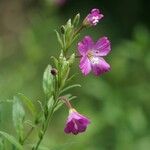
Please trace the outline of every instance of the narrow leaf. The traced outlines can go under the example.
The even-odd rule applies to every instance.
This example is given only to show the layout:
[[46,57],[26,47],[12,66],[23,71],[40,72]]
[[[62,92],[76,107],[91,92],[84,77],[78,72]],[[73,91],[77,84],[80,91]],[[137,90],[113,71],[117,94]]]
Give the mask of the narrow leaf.
[[80,18],[80,14],[79,13],[74,17],[73,24],[75,27],[79,24]]
[[69,86],[63,89],[60,93],[61,94],[67,91],[68,90],[69,90],[76,87],[81,87],[81,85],[79,84],[76,84]]
[[0,134],[5,138],[11,143],[19,150],[23,150],[23,146],[14,138],[16,137],[12,137],[14,136],[8,134],[8,133],[1,131],[0,130]]
[[59,44],[60,42],[61,47],[63,47],[63,43],[60,35],[57,31],[58,30],[55,30],[57,37]]
[[18,93],[18,95],[21,101],[22,99],[23,102],[30,111],[32,114],[33,115],[35,116],[36,112],[36,110],[35,106],[32,101],[32,100],[27,97],[23,94],[22,93]]

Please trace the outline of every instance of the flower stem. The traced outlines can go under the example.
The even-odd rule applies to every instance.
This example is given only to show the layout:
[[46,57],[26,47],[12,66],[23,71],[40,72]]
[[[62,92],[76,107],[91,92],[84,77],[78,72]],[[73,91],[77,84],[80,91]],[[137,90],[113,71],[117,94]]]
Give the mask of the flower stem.
[[82,25],[75,31],[73,36],[75,36],[80,32],[82,32],[80,31],[86,27],[83,25]]
[[60,99],[64,101],[66,105],[69,109],[73,108],[71,104],[67,99],[67,98],[63,96],[58,99]]

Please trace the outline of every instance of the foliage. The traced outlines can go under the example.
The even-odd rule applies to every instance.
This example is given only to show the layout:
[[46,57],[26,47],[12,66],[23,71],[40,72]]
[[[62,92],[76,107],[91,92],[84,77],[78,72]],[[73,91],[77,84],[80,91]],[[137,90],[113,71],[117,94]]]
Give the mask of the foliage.
[[[101,31],[97,26],[95,34],[89,30],[88,33],[93,35],[96,37],[107,31],[111,38],[113,47],[111,56],[109,60],[112,66],[112,72],[107,76],[95,79],[92,75],[82,80],[80,73],[73,79],[74,82],[82,83],[83,88],[77,90],[75,89],[70,89],[75,95],[80,97],[78,101],[75,100],[75,106],[78,105],[79,109],[88,114],[92,119],[92,123],[87,133],[77,137],[71,136],[65,136],[60,128],[65,123],[62,121],[65,117],[64,110],[59,110],[55,115],[55,124],[53,121],[50,129],[43,142],[41,147],[51,147],[51,149],[70,149],[75,150],[79,149],[84,150],[135,150],[149,150],[150,144],[149,145],[150,137],[149,129],[150,123],[150,101],[149,103],[150,96],[149,91],[150,57],[149,46],[150,33],[147,27],[150,22],[146,21],[146,16],[148,8],[148,4],[144,5],[144,1],[127,1],[123,4],[117,1],[109,2],[102,2],[98,1],[94,4],[95,1],[90,1],[88,6],[87,1],[76,2],[72,0],[65,6],[60,8],[60,9],[49,6],[48,1],[46,6],[40,2],[33,7],[33,2],[28,6],[32,6],[24,13],[30,16],[21,16],[21,18],[27,18],[31,21],[23,27],[21,32],[17,33],[13,24],[9,24],[13,27],[8,30],[14,31],[14,37],[15,41],[9,39],[7,34],[0,37],[0,64],[1,68],[0,83],[0,98],[2,102],[0,105],[0,126],[1,130],[8,131],[10,135],[14,134],[14,130],[12,128],[12,121],[10,121],[11,103],[4,103],[5,100],[18,92],[24,93],[28,96],[17,95],[26,112],[26,116],[24,121],[25,133],[28,131],[29,127],[34,126],[34,120],[31,119],[31,114],[35,115],[41,108],[40,104],[36,104],[39,100],[44,101],[43,94],[41,91],[41,86],[42,72],[49,61],[50,55],[56,55],[56,51],[58,47],[54,40],[55,33],[52,32],[53,28],[62,23],[67,16],[72,16],[75,10],[82,10],[98,4],[106,13],[109,25],[101,25]],[[5,136],[0,136],[0,149],[4,150],[4,145],[8,144],[8,139],[1,139]],[[37,133],[33,133],[27,142],[32,141],[33,143]],[[138,22],[139,22],[145,25],[139,27]],[[39,121],[43,119],[40,114]],[[36,108],[32,108],[32,102]],[[31,100],[27,98],[31,96]],[[18,140],[18,136],[14,138]],[[128,11],[128,6],[131,6]],[[16,25],[19,26],[20,22]],[[21,15],[23,13],[17,13]],[[32,120],[26,120],[27,118]],[[26,149],[29,149],[28,145]]]

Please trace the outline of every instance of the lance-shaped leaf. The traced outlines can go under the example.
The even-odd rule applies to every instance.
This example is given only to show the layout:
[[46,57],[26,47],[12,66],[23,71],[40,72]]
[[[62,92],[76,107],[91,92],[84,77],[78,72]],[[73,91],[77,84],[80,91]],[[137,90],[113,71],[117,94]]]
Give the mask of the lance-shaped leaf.
[[74,17],[73,24],[75,27],[79,24],[80,18],[80,14],[79,13]]
[[70,89],[77,87],[81,87],[81,85],[79,84],[74,84],[69,86],[68,86],[61,91],[60,94],[64,93],[65,92]]
[[58,30],[55,30],[56,36],[57,34],[57,39],[62,48],[63,48],[63,43],[61,37],[61,35],[56,31]]
[[50,66],[49,64],[45,70],[43,77],[43,87],[44,93],[48,96],[50,96],[52,94],[53,90],[53,75],[51,73],[51,68],[52,70],[51,64]]
[[1,131],[0,130],[0,134],[6,139],[13,145],[18,149],[16,150],[23,150],[23,146],[16,140],[16,138],[9,134],[5,132]]
[[33,104],[32,100],[27,97],[23,94],[22,93],[18,93],[18,95],[19,99],[23,102],[30,111],[34,117],[36,114],[36,109],[34,104]]
[[18,97],[14,96],[13,103],[13,113],[12,111],[13,118],[13,122],[17,133],[20,139],[24,138],[23,137],[23,124],[25,116],[25,112],[23,107]]

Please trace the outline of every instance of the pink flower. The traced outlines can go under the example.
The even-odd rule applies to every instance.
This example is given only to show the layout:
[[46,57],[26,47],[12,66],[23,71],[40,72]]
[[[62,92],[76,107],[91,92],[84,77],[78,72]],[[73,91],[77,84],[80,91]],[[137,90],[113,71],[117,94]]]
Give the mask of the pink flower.
[[75,135],[81,132],[84,132],[85,131],[87,127],[90,122],[90,120],[84,116],[78,113],[75,109],[71,108],[69,112],[69,115],[67,120],[65,130],[64,128],[65,133],[73,133]]
[[98,22],[102,19],[104,15],[100,13],[100,10],[95,8],[96,9],[92,9],[91,11],[92,12],[88,14],[83,23],[84,25],[88,25],[93,26],[97,25]]
[[103,56],[105,56],[109,53],[111,49],[110,44],[110,42],[107,37],[103,37],[99,39],[95,44],[90,36],[85,36],[83,40],[82,41],[78,43],[78,50],[81,56],[80,64],[79,66],[83,74],[85,75],[89,74],[92,69],[92,71],[93,73],[98,76],[110,70],[110,66],[103,58]]

